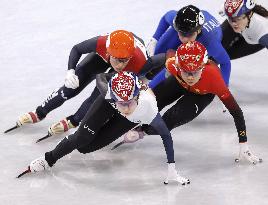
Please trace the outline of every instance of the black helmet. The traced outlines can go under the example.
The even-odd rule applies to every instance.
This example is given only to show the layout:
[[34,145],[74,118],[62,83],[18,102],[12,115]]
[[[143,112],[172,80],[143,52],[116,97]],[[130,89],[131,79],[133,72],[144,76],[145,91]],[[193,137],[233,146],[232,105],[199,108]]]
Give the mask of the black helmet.
[[196,7],[192,5],[188,5],[179,10],[176,15],[173,21],[173,25],[176,31],[179,32],[187,34],[188,33],[192,33],[196,31],[201,28],[204,23],[205,18],[204,17],[203,13]]

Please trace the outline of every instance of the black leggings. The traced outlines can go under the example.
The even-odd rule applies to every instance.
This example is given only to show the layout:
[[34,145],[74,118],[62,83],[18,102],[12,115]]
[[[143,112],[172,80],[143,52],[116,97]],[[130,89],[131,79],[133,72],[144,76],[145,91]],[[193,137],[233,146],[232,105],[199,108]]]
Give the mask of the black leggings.
[[79,108],[74,114],[67,117],[67,121],[68,120],[73,124],[71,125],[75,126],[75,127],[79,125],[79,124],[82,120],[93,103],[97,98],[100,94],[99,90],[96,86],[93,91],[89,97],[83,102]]
[[[77,95],[91,82],[95,79],[96,75],[97,74],[105,72],[110,66],[110,65],[103,60],[100,56],[94,53],[90,53],[78,64],[75,70],[75,74],[78,76],[79,82],[79,87],[75,89],[67,88],[64,85],[60,88],[52,92],[42,104],[42,105],[38,106],[36,110],[38,117],[41,119],[45,118],[48,113],[53,110],[60,106],[67,100],[68,100]],[[86,103],[92,103],[90,100]]]
[[75,133],[70,135],[66,137],[51,151],[46,153],[45,157],[49,165],[52,166],[57,160],[70,153],[76,149],[82,153],[87,153],[95,151],[104,147],[117,139],[125,133],[136,126],[137,124],[129,121],[124,117],[119,114],[106,100],[99,96],[94,102],[82,121],[78,129]]
[[228,22],[228,20],[226,20],[222,23],[221,28],[222,26],[223,35],[222,44],[225,49],[227,52],[231,60],[243,57],[248,55],[253,54],[259,51],[264,48],[262,45],[258,44],[249,44],[247,43],[242,35],[238,33],[235,33],[232,28]]
[[[183,88],[173,76],[171,76],[156,86],[153,90],[156,96],[157,101],[159,110],[162,110],[165,106],[169,105],[177,100],[175,104],[166,111],[162,117],[170,131],[175,128],[191,121],[197,117],[214,99],[215,95],[211,94],[200,95],[192,93]],[[158,133],[150,126],[143,126],[143,130],[148,134],[154,135]]]

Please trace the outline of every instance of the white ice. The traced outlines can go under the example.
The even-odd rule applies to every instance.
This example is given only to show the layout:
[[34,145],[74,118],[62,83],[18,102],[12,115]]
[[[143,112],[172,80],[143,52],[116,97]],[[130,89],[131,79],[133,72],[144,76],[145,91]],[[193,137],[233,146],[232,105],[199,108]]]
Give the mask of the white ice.
[[[135,144],[125,145],[114,151],[109,150],[115,143],[93,154],[82,155],[75,151],[61,160],[48,172],[34,174],[18,179],[14,178],[29,165],[31,160],[43,155],[47,151],[51,150],[64,135],[51,138],[39,144],[35,144],[35,140],[47,133],[48,126],[68,115],[73,113],[90,93],[94,83],[87,87],[82,93],[51,113],[44,121],[35,125],[30,125],[4,135],[3,131],[13,125],[20,114],[32,110],[44,100],[51,91],[62,85],[67,67],[69,53],[73,45],[86,39],[121,28],[132,31],[148,42],[156,27],[160,18],[167,10],[179,8],[192,2],[183,0],[150,0],[142,1],[132,0],[116,1],[102,0],[96,1],[76,0],[47,0],[43,1],[1,0],[0,23],[1,27],[0,38],[0,113],[1,119],[0,128],[1,132],[0,139],[0,205],[47,205],[57,204],[74,205],[78,204],[133,205],[181,204],[197,205],[201,204],[210,205],[263,205],[268,204],[268,175],[267,155],[268,87],[267,50],[263,50],[257,54],[232,62],[231,89],[244,112],[246,121],[250,148],[258,155],[264,159],[264,163],[254,166],[247,163],[236,164],[234,160],[239,151],[238,140],[233,120],[228,113],[222,114],[219,100],[215,100],[196,120],[173,131],[176,163],[181,175],[191,178],[191,184],[185,188],[176,184],[162,185],[166,172],[166,159],[160,136],[150,136]],[[207,10],[222,20],[217,14],[222,1],[201,0],[193,2],[199,7]],[[268,8],[268,0],[261,0],[260,2]]]

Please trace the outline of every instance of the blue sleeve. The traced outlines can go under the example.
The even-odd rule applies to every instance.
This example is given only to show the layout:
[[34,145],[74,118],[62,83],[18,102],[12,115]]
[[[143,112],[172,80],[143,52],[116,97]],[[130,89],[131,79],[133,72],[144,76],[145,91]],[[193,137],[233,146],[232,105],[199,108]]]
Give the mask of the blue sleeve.
[[173,10],[168,11],[162,18],[161,18],[157,28],[153,36],[156,40],[159,40],[160,38],[170,26],[173,26],[173,20],[177,12]]
[[259,41],[260,44],[268,49],[268,34],[267,34],[263,36],[262,36]]
[[166,76],[165,78],[166,69],[165,68],[161,70],[163,71],[161,71],[150,81],[149,86],[152,90],[154,88],[164,80],[165,80]]
[[231,65],[230,58],[226,51],[220,42],[215,41],[213,42],[212,42],[207,46],[208,54],[214,58],[220,66],[222,76],[227,86],[229,86],[229,82],[231,71]]
[[165,150],[167,157],[168,163],[174,163],[174,156],[173,141],[170,132],[167,127],[164,121],[159,113],[158,113],[151,123],[150,125],[156,130],[161,137],[165,148]]

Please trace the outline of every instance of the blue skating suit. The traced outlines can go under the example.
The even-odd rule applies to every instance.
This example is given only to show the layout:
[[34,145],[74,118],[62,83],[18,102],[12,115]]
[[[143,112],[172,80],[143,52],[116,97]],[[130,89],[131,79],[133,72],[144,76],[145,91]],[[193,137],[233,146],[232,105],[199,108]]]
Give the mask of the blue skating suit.
[[[230,59],[227,53],[223,47],[221,43],[222,37],[222,31],[219,23],[211,14],[206,11],[202,10],[205,17],[205,22],[202,28],[202,32],[198,35],[196,40],[202,43],[206,48],[208,52],[208,55],[212,57],[220,64],[221,70],[225,83],[229,86],[229,81],[231,69]],[[177,31],[173,28],[173,19],[175,18],[177,11],[171,10],[166,13],[161,19],[158,26],[156,31],[153,37],[158,41],[155,50],[155,54],[161,53],[165,53],[168,49],[172,49],[176,50],[182,43],[179,39]],[[150,87],[154,87],[161,82],[164,78],[165,68],[150,82]]]

